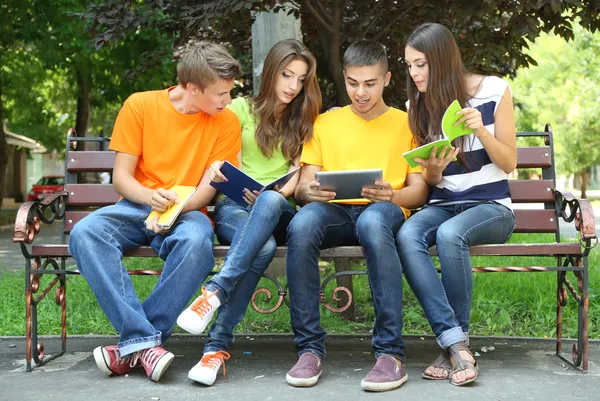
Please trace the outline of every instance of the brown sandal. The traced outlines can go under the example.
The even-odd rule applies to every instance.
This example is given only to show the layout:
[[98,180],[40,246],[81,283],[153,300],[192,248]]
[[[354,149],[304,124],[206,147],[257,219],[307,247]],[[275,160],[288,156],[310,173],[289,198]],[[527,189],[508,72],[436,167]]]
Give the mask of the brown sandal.
[[[448,350],[452,367],[449,373],[449,379],[452,385],[461,386],[474,382],[477,379],[479,367],[472,353],[464,342],[459,342],[450,346]],[[455,374],[465,370],[471,370],[476,374],[471,378],[459,383],[454,380]],[[463,358],[461,351],[467,352],[470,355],[474,362]]]
[[[447,380],[449,376],[449,373],[452,367],[448,350],[444,350],[432,364],[428,367],[425,370],[422,374],[422,378],[429,380]],[[434,376],[426,373],[427,370],[432,368],[440,368],[445,370],[446,374],[442,376]]]

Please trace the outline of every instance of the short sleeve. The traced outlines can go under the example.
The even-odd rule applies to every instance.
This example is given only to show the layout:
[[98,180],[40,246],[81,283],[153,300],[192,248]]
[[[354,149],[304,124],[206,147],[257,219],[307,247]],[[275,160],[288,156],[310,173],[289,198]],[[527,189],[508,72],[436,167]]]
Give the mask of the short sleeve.
[[237,156],[241,148],[241,130],[239,121],[234,114],[229,113],[229,117],[223,118],[218,136],[209,157],[207,166],[218,160],[222,161],[226,160],[237,167],[239,167],[239,164]]
[[109,147],[110,150],[126,153],[138,156],[142,154],[143,120],[140,110],[136,106],[136,101],[131,95],[125,102],[118,114],[113,130]]
[[300,159],[301,165],[308,164],[312,165],[323,166],[323,162],[321,142],[319,132],[319,125],[316,121],[313,128],[313,134],[311,138],[303,147],[302,153]]
[[242,129],[249,123],[251,122],[249,105],[247,99],[243,97],[239,97],[232,100],[232,103],[226,107],[233,112],[238,118]]

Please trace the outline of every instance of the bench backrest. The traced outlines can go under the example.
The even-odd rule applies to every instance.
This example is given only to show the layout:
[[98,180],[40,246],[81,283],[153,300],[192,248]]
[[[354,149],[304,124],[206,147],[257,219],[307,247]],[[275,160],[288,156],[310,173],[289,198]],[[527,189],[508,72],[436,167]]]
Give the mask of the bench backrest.
[[[517,170],[532,169],[541,170],[540,179],[515,179],[509,181],[512,200],[515,204],[516,232],[523,233],[558,233],[558,221],[554,209],[554,196],[552,192],[556,181],[554,161],[553,142],[551,127],[547,125],[544,132],[517,132],[518,144],[517,152],[518,156]],[[96,208],[115,203],[120,198],[111,184],[87,183],[78,183],[78,176],[82,173],[112,172],[115,156],[113,151],[103,150],[107,148],[109,138],[78,138],[74,136],[74,131],[70,131],[67,141],[65,188],[68,194],[64,224],[64,233],[68,234],[76,223]],[[97,150],[78,151],[72,150],[73,144],[78,141],[93,142]],[[538,138],[539,145],[534,146],[520,146],[520,142],[525,141],[525,138]],[[527,204],[535,208],[520,209],[518,204]]]

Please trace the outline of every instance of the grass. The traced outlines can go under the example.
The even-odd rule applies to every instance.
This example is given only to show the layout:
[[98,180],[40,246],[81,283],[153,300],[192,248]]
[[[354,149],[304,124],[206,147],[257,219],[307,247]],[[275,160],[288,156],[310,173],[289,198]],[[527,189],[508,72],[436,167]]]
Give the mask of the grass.
[[[550,273],[499,273],[478,274],[474,275],[474,286],[471,333],[475,335],[555,337],[556,303],[556,274]],[[98,306],[94,296],[81,276],[70,276],[67,285],[67,314],[69,334],[116,334],[114,329]],[[0,308],[2,315],[0,322],[0,335],[25,335],[24,272],[5,272],[0,278]],[[374,318],[370,292],[366,276],[356,276],[354,280],[356,318],[347,322],[340,316],[321,307],[322,325],[330,333],[366,333],[371,329]],[[242,323],[235,330],[245,333],[291,333],[288,308],[283,304],[276,312],[268,315],[259,314],[250,307]],[[589,338],[600,339],[600,274],[597,268],[600,258],[597,251],[593,251],[590,257],[589,284]],[[404,280],[404,334],[430,334],[431,330],[416,299]],[[39,304],[39,334],[60,334],[60,309],[54,302],[54,291],[51,291],[45,300]],[[473,266],[538,265],[553,265],[553,258],[474,257]],[[576,308],[571,299],[564,313],[564,335],[571,338],[576,335]],[[143,299],[151,292],[156,282],[156,277],[132,276],[138,296]],[[129,268],[160,268],[163,262],[158,259],[132,259],[125,260]],[[542,235],[517,235],[510,239],[512,243],[537,242],[551,239]],[[276,287],[264,278],[260,283],[277,295]],[[335,286],[335,281],[331,281],[326,292],[327,299],[331,300],[331,291]],[[333,272],[333,266],[329,264],[321,267],[325,274]],[[364,260],[352,267],[358,269],[365,269]],[[43,282],[49,282],[52,277],[44,277]],[[574,277],[570,275],[571,282],[575,283]],[[285,286],[285,277],[281,281]],[[272,301],[267,308],[273,306]]]
[[16,217],[17,211],[15,210],[0,210],[0,226],[9,225],[14,225]]

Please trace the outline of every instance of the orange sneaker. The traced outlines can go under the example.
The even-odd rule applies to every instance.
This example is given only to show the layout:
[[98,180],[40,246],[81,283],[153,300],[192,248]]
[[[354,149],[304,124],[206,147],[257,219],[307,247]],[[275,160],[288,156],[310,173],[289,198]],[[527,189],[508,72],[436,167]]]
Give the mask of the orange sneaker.
[[226,376],[226,372],[225,361],[230,359],[230,354],[221,350],[216,352],[209,352],[205,353],[200,361],[189,371],[188,376],[191,379],[202,384],[211,386],[215,381],[220,367],[223,366],[223,376]]
[[217,291],[208,291],[206,287],[202,287],[202,294],[185,310],[180,314],[177,320],[177,325],[183,329],[193,334],[201,334],[206,328],[210,322],[214,314],[220,305],[220,301],[216,295]]

